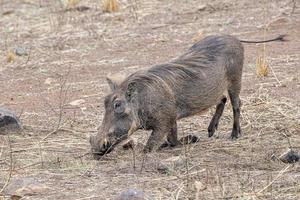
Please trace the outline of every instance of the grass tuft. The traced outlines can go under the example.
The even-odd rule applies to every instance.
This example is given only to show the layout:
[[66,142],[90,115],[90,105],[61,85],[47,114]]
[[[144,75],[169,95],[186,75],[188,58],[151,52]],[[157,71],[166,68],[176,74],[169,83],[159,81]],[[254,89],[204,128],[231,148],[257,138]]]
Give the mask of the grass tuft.
[[7,54],[7,62],[10,63],[14,62],[16,57],[16,55],[13,51],[9,51]]
[[203,31],[199,31],[193,38],[193,42],[197,42],[203,39],[204,38],[204,34]]
[[68,0],[67,5],[67,9],[71,9],[75,8],[80,1],[81,0]]
[[103,3],[103,10],[104,12],[108,12],[110,13],[119,11],[119,4],[117,0],[104,0]]
[[[267,63],[266,56],[266,45],[264,42],[262,52],[260,53],[256,59],[256,71],[257,75],[261,77],[265,77],[268,76],[269,68],[269,64]],[[265,26],[264,31],[264,41],[266,38],[267,26]],[[264,19],[266,19],[266,7],[264,7],[263,10]]]
[[256,59],[256,69],[257,75],[263,77],[268,76],[269,68],[269,64],[268,64],[264,55],[263,56],[259,55]]

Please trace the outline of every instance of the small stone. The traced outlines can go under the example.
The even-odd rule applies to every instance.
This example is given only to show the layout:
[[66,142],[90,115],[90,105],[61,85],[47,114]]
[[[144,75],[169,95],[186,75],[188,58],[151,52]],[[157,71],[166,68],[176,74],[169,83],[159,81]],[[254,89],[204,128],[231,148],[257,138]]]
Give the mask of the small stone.
[[10,200],[19,200],[23,198],[22,196],[16,195],[12,195],[11,197],[10,195]]
[[158,171],[159,172],[163,174],[168,174],[178,169],[183,168],[186,162],[186,159],[182,158],[179,156],[174,156],[176,157],[171,157],[162,161],[161,161],[158,163],[156,168]]
[[84,99],[79,99],[77,100],[71,101],[69,104],[73,106],[78,106],[86,102],[85,101]]
[[15,50],[15,54],[19,56],[27,56],[28,54],[25,48],[21,47],[17,47]]
[[300,155],[296,152],[293,150],[289,149],[289,150],[280,156],[279,158],[282,162],[287,163],[294,163],[299,161],[300,157]]
[[40,183],[33,178],[31,177],[22,177],[24,178],[13,179],[5,189],[4,193],[7,195],[14,196],[30,196],[43,193],[49,189],[47,186],[41,183]]
[[55,80],[52,78],[47,78],[44,83],[48,85],[51,85]]
[[92,8],[85,6],[79,6],[75,8],[77,9],[76,10],[80,12],[83,12],[88,10]]
[[207,5],[202,5],[198,6],[198,11],[204,11],[207,7]]
[[285,84],[281,84],[280,87],[287,87],[287,85]]
[[118,196],[113,200],[155,200],[155,199],[152,195],[148,195],[143,192],[142,190],[134,189],[129,189],[125,191],[124,191]]
[[17,116],[15,114],[8,110],[2,107],[0,107],[0,135],[2,134],[6,134],[11,131],[15,131],[21,129],[21,123]]

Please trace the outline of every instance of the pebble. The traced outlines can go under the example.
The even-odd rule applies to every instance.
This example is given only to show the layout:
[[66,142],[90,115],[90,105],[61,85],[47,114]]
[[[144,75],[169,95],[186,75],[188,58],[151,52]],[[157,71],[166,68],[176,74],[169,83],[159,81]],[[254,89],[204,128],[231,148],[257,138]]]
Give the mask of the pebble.
[[28,54],[28,53],[25,48],[21,47],[17,47],[15,50],[15,54],[19,56],[27,56]]
[[299,161],[300,157],[299,153],[296,152],[296,151],[289,149],[289,150],[280,156],[279,158],[282,162],[287,163],[294,163]]
[[155,200],[155,199],[152,195],[148,195],[143,192],[142,190],[134,189],[128,189],[128,190],[121,192],[122,193],[113,200]]

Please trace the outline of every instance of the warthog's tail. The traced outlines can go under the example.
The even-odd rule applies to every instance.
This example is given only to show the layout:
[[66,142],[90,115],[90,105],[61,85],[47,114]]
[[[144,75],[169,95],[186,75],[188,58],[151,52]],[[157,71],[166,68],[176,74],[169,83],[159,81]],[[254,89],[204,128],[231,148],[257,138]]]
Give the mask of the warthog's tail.
[[240,40],[239,41],[243,43],[263,43],[275,41],[288,41],[285,39],[286,35],[279,35],[278,37],[271,39],[266,40],[254,41]]

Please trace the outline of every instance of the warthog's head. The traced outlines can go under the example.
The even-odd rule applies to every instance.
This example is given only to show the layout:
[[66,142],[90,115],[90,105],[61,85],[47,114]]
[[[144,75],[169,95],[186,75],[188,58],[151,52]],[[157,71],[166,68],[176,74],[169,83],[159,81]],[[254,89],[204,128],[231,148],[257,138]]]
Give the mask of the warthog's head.
[[93,154],[95,159],[99,159],[103,155],[112,151],[117,144],[126,139],[132,133],[138,129],[137,119],[135,112],[132,108],[131,103],[134,91],[134,84],[125,85],[121,85],[122,81],[119,77],[107,77],[108,83],[112,91],[112,93],[105,97],[104,106],[105,104],[105,112],[103,120],[101,125],[97,134],[90,137],[90,142]]

